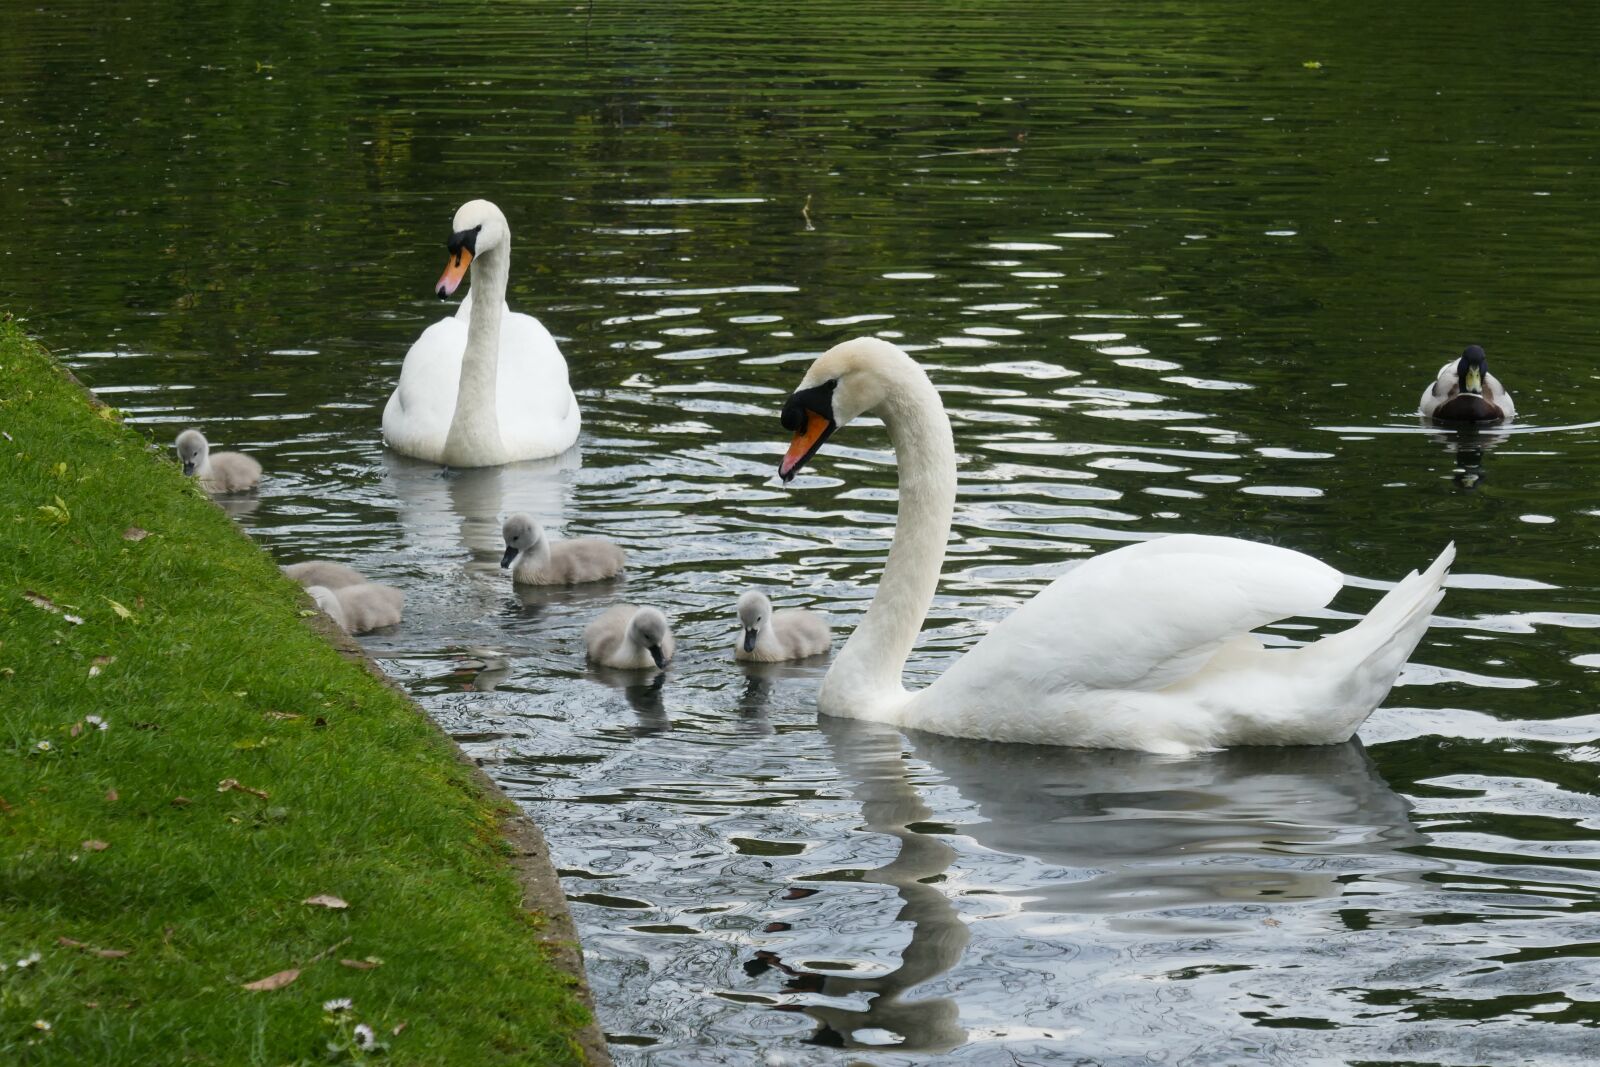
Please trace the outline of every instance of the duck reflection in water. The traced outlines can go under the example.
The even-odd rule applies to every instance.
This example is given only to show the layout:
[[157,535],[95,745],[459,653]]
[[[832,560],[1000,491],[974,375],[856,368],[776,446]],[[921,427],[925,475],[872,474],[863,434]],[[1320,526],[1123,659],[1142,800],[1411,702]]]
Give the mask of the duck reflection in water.
[[[1259,928],[1261,905],[1338,898],[1365,876],[1412,880],[1438,865],[1403,851],[1423,841],[1411,824],[1409,803],[1387,786],[1358,740],[1335,746],[1237,749],[1185,757],[979,742],[893,729],[855,720],[824,717],[819,724],[862,809],[865,831],[895,836],[901,846],[895,860],[860,877],[861,881],[895,886],[903,903],[896,920],[912,927],[898,969],[871,979],[821,972],[783,958],[784,930],[804,927],[803,920],[768,925],[766,942],[744,966],[752,977],[779,971],[795,1000],[779,1010],[805,1012],[821,1024],[809,1040],[825,1045],[945,1052],[966,1040],[953,998],[906,996],[909,991],[957,968],[970,935],[941,884],[961,853],[922,826],[941,817],[924,803],[908,773],[907,754],[976,809],[978,821],[961,824],[958,833],[984,851],[976,870],[952,872],[958,882],[980,887],[983,865],[1005,865],[1004,892],[1021,910],[1106,918],[1107,929],[1157,937],[1250,934]],[[790,890],[784,907],[825,908],[829,887],[821,882]],[[864,1010],[817,1001],[871,997]],[[1017,888],[1018,872],[1032,880]]]
[[1421,422],[1429,430],[1429,438],[1454,454],[1453,482],[1460,488],[1469,491],[1477,489],[1487,477],[1486,460],[1491,451],[1507,440],[1510,435],[1507,431],[1490,426],[1485,427],[1468,425],[1447,428],[1433,419],[1422,417]]

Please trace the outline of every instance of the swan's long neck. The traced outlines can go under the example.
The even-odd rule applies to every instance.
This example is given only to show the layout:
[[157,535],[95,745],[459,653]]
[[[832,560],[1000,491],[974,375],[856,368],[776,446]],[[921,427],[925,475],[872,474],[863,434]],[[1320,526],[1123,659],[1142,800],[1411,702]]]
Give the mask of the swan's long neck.
[[946,551],[956,491],[956,462],[950,424],[936,390],[924,373],[907,359],[908,372],[880,409],[896,455],[899,473],[899,504],[894,537],[877,591],[867,613],[835,659],[819,694],[819,708],[827,714],[894,722],[909,697],[901,683],[902,669],[915,643],[932,602]]
[[475,466],[496,462],[503,447],[497,416],[497,374],[502,318],[509,266],[509,236],[472,260],[472,305],[466,346],[462,361],[455,409],[447,437],[444,458],[448,465]]

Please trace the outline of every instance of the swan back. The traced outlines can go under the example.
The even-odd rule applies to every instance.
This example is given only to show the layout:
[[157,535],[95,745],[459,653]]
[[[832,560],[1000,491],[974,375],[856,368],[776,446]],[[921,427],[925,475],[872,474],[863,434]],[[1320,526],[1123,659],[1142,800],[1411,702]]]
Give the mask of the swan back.
[[329,590],[366,582],[366,578],[359,572],[343,564],[324,560],[314,560],[285,566],[281,569],[287,577],[305,587],[319,586]]
[[401,590],[391,586],[374,583],[363,583],[332,590],[344,613],[343,627],[352,634],[361,634],[379,628],[398,624],[403,618],[404,596]]

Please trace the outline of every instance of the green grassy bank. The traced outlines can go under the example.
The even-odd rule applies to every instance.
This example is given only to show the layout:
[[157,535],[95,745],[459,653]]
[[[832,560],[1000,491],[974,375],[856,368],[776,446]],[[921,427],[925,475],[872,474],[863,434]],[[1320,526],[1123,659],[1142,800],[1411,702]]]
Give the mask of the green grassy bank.
[[[0,965],[0,1064],[283,1064],[349,1062],[440,1064],[578,1064],[587,1017],[571,976],[540,940],[541,917],[522,908],[523,891],[500,829],[505,811],[481,792],[446,740],[411,705],[312,630],[301,595],[215,505],[108,409],[99,409],[11,322],[0,322]],[[347,907],[305,903],[324,894]]]

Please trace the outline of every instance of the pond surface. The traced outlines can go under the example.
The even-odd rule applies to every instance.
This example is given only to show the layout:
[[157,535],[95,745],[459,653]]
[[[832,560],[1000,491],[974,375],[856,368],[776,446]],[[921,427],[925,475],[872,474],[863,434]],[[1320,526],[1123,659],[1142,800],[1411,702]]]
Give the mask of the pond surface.
[[[1564,5],[1339,5],[1263,11],[1255,4],[925,4],[363,1],[114,5],[75,1],[12,6],[0,45],[0,301],[161,443],[190,423],[262,459],[270,478],[237,517],[280,560],[336,557],[407,590],[409,620],[366,645],[545,827],[578,923],[602,1022],[620,1064],[1550,1064],[1592,1062],[1600,1023],[1600,575],[1600,393],[1592,351],[1600,186],[1595,21]],[[777,485],[778,407],[816,352],[869,330],[896,339],[928,365],[956,424],[962,484],[946,575],[910,672],[920,685],[1071,562],[1135,539],[1186,530],[1267,539],[1321,556],[1352,579],[1328,614],[1271,628],[1271,639],[1296,642],[1340,627],[1453,538],[1461,555],[1442,613],[1361,745],[1171,758],[964,743],[817,719],[813,701],[824,663],[744,671],[731,662],[736,594],[757,585],[851,627],[870,596],[892,527],[894,470],[881,430],[853,429],[789,489]],[[558,461],[449,475],[382,451],[379,416],[409,342],[443,309],[431,296],[455,206],[482,195],[504,207],[514,232],[510,300],[560,337],[586,419],[579,449]],[[623,585],[520,596],[497,568],[499,518],[514,510],[625,545],[632,565]],[[1428,432],[1409,413],[1439,365],[1475,341],[1515,392],[1521,419],[1506,433]],[[668,608],[682,651],[663,678],[586,671],[581,626],[622,596]]]

